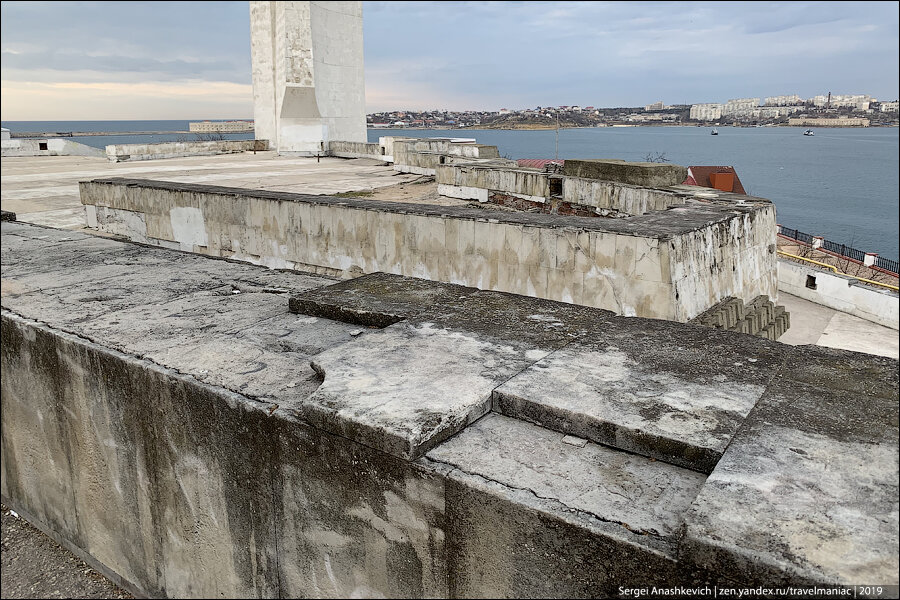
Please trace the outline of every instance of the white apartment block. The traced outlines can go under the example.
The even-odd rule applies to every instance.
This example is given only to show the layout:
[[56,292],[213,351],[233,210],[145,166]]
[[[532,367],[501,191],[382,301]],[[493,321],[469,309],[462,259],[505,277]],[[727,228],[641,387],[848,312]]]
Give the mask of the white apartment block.
[[[859,94],[851,94],[849,95],[832,95],[830,107],[834,108],[845,107],[852,107],[858,110],[868,110],[869,104],[878,100],[867,95]],[[813,104],[818,107],[825,107],[828,103],[828,95],[818,95],[811,99]]]
[[789,106],[803,103],[803,101],[799,95],[793,94],[795,95],[783,95],[770,97],[766,97],[764,103],[765,106]]
[[730,99],[725,105],[722,112],[723,115],[746,116],[751,116],[752,111],[759,108],[760,104],[760,98],[742,98],[740,99]]
[[898,109],[900,109],[900,104],[897,100],[892,102],[882,102],[880,105],[880,112],[898,112]]
[[720,120],[722,113],[723,105],[719,103],[706,103],[704,104],[693,104],[690,110],[690,120],[711,121]]

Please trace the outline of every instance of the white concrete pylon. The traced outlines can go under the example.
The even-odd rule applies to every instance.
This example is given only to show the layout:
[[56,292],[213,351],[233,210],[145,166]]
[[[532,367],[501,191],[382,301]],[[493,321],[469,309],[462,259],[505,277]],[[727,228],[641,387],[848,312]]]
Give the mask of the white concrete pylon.
[[282,154],[315,156],[327,152],[329,140],[366,142],[365,99],[363,58],[362,2],[288,2],[250,1],[252,71],[256,138],[269,140],[270,146]]

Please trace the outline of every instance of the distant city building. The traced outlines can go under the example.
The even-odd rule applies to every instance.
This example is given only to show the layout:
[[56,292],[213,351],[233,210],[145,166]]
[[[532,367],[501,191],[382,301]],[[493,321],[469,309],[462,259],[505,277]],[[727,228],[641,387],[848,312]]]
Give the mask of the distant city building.
[[691,106],[690,113],[690,120],[709,121],[715,121],[720,119],[722,115],[723,104],[718,103],[707,103],[703,104],[695,104]]
[[189,123],[189,131],[193,133],[226,133],[249,132],[254,131],[254,122],[247,120],[236,120],[234,121],[211,121],[193,122]]
[[766,106],[759,109],[759,118],[766,119],[773,119],[786,116],[803,110],[804,106]]
[[897,100],[892,102],[882,102],[880,105],[880,112],[898,112],[898,109],[900,109],[900,104]]
[[802,104],[803,102],[799,95],[793,94],[795,95],[783,95],[770,97],[766,97],[764,103],[765,106],[788,106]]
[[625,120],[629,122],[672,122],[678,120],[678,115],[674,114],[660,113],[633,113],[626,116]]
[[653,111],[662,110],[666,108],[662,101],[659,101],[652,104],[645,106],[645,111],[649,112]]
[[811,99],[812,103],[818,107],[836,108],[849,107],[859,110],[867,110],[870,103],[878,100],[867,95],[859,94],[851,94],[849,95],[817,95]]
[[760,105],[760,98],[742,98],[738,99],[730,99],[724,106],[722,110],[723,116],[750,117],[754,111],[758,109]]
[[834,127],[868,127],[871,121],[867,118],[847,117],[826,118],[804,117],[797,118],[790,118],[788,124],[792,126],[811,126]]

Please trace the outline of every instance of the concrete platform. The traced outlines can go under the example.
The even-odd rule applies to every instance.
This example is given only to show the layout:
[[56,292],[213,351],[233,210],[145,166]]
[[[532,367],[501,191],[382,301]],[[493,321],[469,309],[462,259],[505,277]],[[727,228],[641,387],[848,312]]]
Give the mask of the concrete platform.
[[77,182],[102,177],[122,176],[186,183],[225,185],[234,187],[316,194],[329,194],[384,187],[415,180],[417,176],[397,173],[390,167],[369,159],[307,158],[280,157],[274,152],[265,152],[169,159],[138,163],[113,163],[103,158],[67,156],[63,157],[5,157],[2,164],[2,209],[16,213],[19,221],[67,229],[84,228],[84,210],[79,198]]
[[802,345],[811,344],[895,358],[900,358],[900,335],[897,330],[882,326],[849,314],[820,305],[787,293],[781,292],[778,300],[791,314],[791,327],[778,341],[792,345]]
[[[620,586],[864,584],[898,585],[898,361],[845,351],[780,344],[731,332],[612,315],[595,309],[394,276],[374,275],[337,283],[328,277],[266,270],[256,266],[4,221],[2,228],[2,496],[9,507],[19,507],[141,593],[157,596],[392,596],[591,597],[618,594]],[[721,454],[713,464],[678,462],[686,456],[667,451],[668,438]],[[518,379],[529,409],[495,405],[497,392]],[[620,425],[621,436],[590,441],[581,437],[585,421]],[[634,364],[626,371],[610,363],[613,345]],[[622,447],[624,438],[643,442],[642,455]],[[553,377],[534,377],[541,363],[555,366]],[[669,432],[639,435],[666,422]],[[647,423],[622,423],[630,412]]]

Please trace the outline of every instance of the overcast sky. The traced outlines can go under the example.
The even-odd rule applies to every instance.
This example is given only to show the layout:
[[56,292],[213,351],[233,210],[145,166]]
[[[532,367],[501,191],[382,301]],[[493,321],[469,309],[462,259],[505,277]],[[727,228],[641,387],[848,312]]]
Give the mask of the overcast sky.
[[[365,67],[368,110],[442,108],[491,110],[565,104],[604,106],[640,106],[660,100],[666,103],[718,102],[740,97],[864,93],[885,101],[898,98],[898,2],[376,2],[364,2]],[[2,120],[70,120],[252,118],[248,2],[2,2]]]

